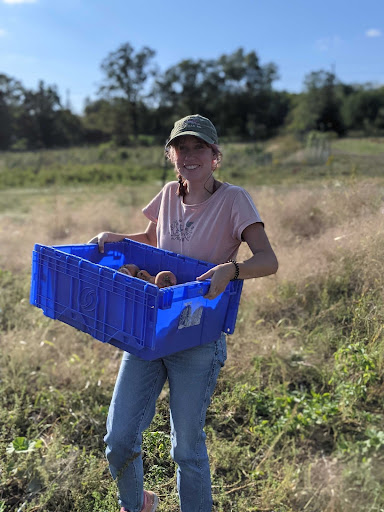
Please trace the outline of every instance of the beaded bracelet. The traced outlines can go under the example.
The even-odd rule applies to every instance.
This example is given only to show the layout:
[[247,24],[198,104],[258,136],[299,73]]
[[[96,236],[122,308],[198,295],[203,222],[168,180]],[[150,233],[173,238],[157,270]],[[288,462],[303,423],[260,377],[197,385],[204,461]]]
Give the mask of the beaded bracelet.
[[232,281],[237,280],[239,276],[239,267],[238,263],[234,260],[228,260],[228,263],[233,263],[235,265],[235,269],[236,269],[234,277],[230,280]]

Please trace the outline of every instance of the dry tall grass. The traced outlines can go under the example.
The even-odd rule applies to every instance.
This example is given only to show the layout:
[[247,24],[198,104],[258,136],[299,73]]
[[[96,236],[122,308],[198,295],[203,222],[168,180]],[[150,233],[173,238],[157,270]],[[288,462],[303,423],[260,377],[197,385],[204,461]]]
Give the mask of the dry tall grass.
[[[337,182],[319,184],[248,188],[265,222],[266,230],[279,260],[279,270],[276,276],[246,281],[242,297],[242,304],[252,303],[256,309],[265,301],[265,297],[273,296],[275,288],[286,281],[304,282],[312,277],[329,272],[346,251],[370,254],[371,241],[384,236],[384,188],[382,180],[373,180]],[[115,187],[107,189],[96,188],[50,189],[36,191],[22,190],[0,191],[0,200],[9,203],[9,209],[1,215],[0,233],[3,241],[0,245],[0,268],[11,271],[29,272],[34,242],[49,245],[85,243],[96,233],[106,230],[129,233],[145,229],[147,220],[140,210],[160,188],[160,183],[141,187]],[[237,333],[229,339],[235,347],[229,356],[248,359],[248,350],[255,354],[255,346],[245,348]],[[238,258],[249,257],[249,249],[243,244]],[[263,351],[269,351],[269,344],[263,344]],[[371,259],[382,257],[372,254]]]
[[[335,426],[313,429],[308,436],[301,428],[301,413],[294,405],[286,425],[255,444],[259,426],[248,408],[258,392],[268,400],[268,385],[288,389],[295,387],[298,393],[318,383],[315,399],[322,403],[321,391],[332,377],[333,356],[338,347],[329,345],[332,336],[316,337],[314,331],[321,328],[321,311],[317,311],[319,321],[313,330],[304,328],[296,319],[312,295],[303,293],[309,289],[314,295],[316,286],[331,275],[337,280],[352,257],[362,283],[362,295],[383,285],[384,211],[384,181],[379,179],[349,180],[302,185],[248,188],[265,222],[267,232],[279,259],[280,267],[276,276],[246,281],[235,334],[228,338],[229,355],[213,411],[218,411],[219,419],[210,416],[208,426],[217,512],[259,511],[282,512],[310,512],[379,511],[384,504],[380,489],[384,471],[382,459],[369,459],[370,469],[364,466],[365,479],[352,452],[343,460],[334,452]],[[97,510],[114,510],[114,496],[112,490],[102,499],[94,489],[92,497],[86,498],[86,488],[97,489],[97,478],[106,480],[107,469],[102,454],[105,413],[121,355],[115,348],[90,339],[68,326],[50,320],[28,305],[25,293],[8,317],[11,326],[3,331],[0,345],[5,363],[3,370],[12,393],[20,392],[20,400],[25,400],[25,416],[11,424],[20,426],[20,435],[27,435],[33,428],[25,425],[28,406],[35,410],[34,420],[47,451],[44,472],[55,472],[48,509],[30,501],[39,491],[39,483],[11,471],[6,478],[7,500],[1,509],[3,494],[0,489],[0,510],[15,510],[20,506],[20,496],[24,494],[25,511],[61,512],[86,510],[84,503],[99,503]],[[160,183],[133,188],[123,187],[0,191],[0,269],[25,276],[29,273],[33,243],[52,245],[84,243],[101,230],[132,232],[143,230],[147,222],[140,210],[160,187]],[[101,458],[87,458],[88,479],[84,484],[84,498],[73,498],[74,478],[81,478],[77,465],[80,457],[76,447],[81,432],[86,432]],[[163,496],[159,512],[177,510],[176,495],[171,486],[173,469],[162,470],[158,462],[150,467],[152,482],[160,482],[157,491]],[[346,443],[352,424],[345,425],[340,418],[338,439],[345,435]],[[383,376],[383,355],[376,362],[375,373]],[[39,404],[29,404],[26,385]],[[376,424],[378,431],[383,431],[381,411],[373,411],[381,417]],[[70,388],[79,395],[71,402],[67,393]],[[347,414],[348,404],[342,403],[338,414]],[[54,492],[59,487],[61,503],[55,503]],[[249,251],[242,246],[239,258],[246,258]],[[68,425],[61,431],[58,424],[69,417]],[[294,422],[300,435],[289,433]],[[279,397],[273,404],[283,414]],[[378,343],[383,335],[379,329],[377,338],[369,343]],[[236,465],[242,458],[248,462],[236,470]],[[16,406],[10,405],[10,416],[16,413]],[[12,487],[15,495],[14,502],[8,495]],[[67,440],[65,460],[60,461]],[[358,321],[368,321],[369,312]],[[55,406],[48,406],[48,394]],[[359,484],[365,490],[358,496]]]

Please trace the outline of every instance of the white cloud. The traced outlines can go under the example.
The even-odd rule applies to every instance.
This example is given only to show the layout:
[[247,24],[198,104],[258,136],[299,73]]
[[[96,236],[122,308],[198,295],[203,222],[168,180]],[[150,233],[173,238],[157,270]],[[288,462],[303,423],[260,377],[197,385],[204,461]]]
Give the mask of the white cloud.
[[380,30],[378,29],[373,28],[368,30],[365,33],[366,37],[374,38],[375,37],[380,37],[382,34]]
[[4,37],[6,35],[6,31],[5,30],[0,28],[0,37]]
[[318,39],[315,44],[318,50],[323,52],[331,50],[337,47],[339,47],[342,42],[341,38],[339,36],[335,35],[335,36]]
[[6,4],[15,4],[32,3],[36,3],[37,0],[1,0]]

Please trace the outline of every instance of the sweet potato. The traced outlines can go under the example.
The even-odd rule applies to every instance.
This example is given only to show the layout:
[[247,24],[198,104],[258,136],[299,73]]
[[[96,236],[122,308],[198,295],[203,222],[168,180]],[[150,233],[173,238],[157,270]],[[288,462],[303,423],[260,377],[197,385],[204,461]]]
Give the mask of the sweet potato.
[[177,279],[175,275],[170,271],[160,271],[155,277],[155,284],[160,288],[171,286],[173,286],[177,284]]
[[127,275],[134,277],[136,277],[138,273],[140,270],[138,266],[132,263],[128,263],[130,264],[125,264],[118,269],[118,271]]
[[140,270],[137,274],[137,278],[141,279],[150,283],[155,284],[155,277],[151,275],[145,270]]

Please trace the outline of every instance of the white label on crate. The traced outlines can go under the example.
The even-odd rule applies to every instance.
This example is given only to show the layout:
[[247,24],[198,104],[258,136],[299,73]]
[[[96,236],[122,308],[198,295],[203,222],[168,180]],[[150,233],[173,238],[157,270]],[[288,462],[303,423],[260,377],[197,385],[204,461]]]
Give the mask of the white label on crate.
[[201,321],[203,310],[203,306],[198,307],[193,313],[192,308],[190,304],[187,304],[185,308],[181,312],[179,319],[178,329],[182,329],[188,327],[199,325]]

